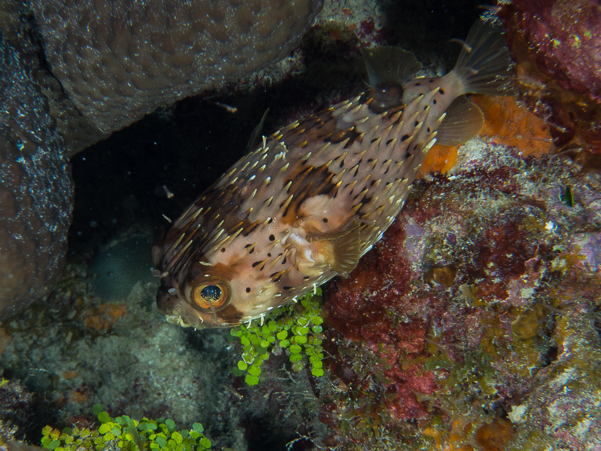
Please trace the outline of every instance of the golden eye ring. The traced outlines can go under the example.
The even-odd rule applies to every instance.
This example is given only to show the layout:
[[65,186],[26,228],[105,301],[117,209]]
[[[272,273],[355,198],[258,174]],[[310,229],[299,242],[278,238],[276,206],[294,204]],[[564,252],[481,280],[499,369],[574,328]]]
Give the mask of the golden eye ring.
[[213,309],[218,309],[225,306],[229,302],[230,294],[229,286],[225,281],[217,280],[205,281],[192,289],[192,301],[199,307],[206,310]]

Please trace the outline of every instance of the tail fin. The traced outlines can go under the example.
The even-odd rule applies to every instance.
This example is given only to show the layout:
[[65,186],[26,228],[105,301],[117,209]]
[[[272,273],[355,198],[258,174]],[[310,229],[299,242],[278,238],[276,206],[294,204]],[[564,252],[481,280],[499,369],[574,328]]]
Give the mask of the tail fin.
[[454,69],[462,79],[465,93],[475,93],[493,95],[502,94],[502,90],[507,87],[512,77],[510,70],[512,61],[501,30],[489,21],[479,20],[472,26]]

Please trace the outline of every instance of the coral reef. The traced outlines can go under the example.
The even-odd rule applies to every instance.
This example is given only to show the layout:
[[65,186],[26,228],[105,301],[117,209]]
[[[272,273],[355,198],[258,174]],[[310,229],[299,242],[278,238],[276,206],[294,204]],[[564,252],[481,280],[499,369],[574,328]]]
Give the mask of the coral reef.
[[[330,439],[346,449],[388,449],[379,444],[385,430],[389,441],[416,448],[429,442],[439,449],[511,449],[545,444],[563,449],[584,449],[595,444],[599,426],[596,419],[586,419],[574,399],[587,400],[601,389],[598,375],[598,336],[590,312],[600,308],[594,294],[600,285],[596,260],[583,257],[579,230],[595,231],[598,225],[589,228],[597,208],[587,192],[601,189],[599,176],[575,180],[576,167],[567,167],[558,159],[520,161],[516,155],[505,154],[510,148],[472,143],[458,152],[463,163],[444,176],[429,176],[417,186],[402,215],[347,279],[335,279],[325,290],[325,322],[336,330],[326,330],[325,350],[332,357],[324,363],[338,380],[338,392],[323,400],[320,418],[334,431]],[[567,206],[559,195],[566,183],[573,183],[577,192],[588,196],[579,205]],[[566,390],[574,397],[559,395],[573,380],[580,380],[578,388]],[[430,432],[423,434],[405,420],[411,420]],[[581,321],[566,332],[564,324]],[[557,413],[541,406],[557,405]],[[561,352],[565,345],[572,353]]]
[[599,81],[601,62],[599,57],[601,26],[601,5],[594,0],[563,1],[514,0],[499,2],[499,15],[504,22],[509,45],[517,65],[518,79],[518,89],[531,110],[547,122],[555,144],[558,149],[574,154],[586,168],[598,168],[601,149],[601,133],[598,126],[601,116],[601,85]]

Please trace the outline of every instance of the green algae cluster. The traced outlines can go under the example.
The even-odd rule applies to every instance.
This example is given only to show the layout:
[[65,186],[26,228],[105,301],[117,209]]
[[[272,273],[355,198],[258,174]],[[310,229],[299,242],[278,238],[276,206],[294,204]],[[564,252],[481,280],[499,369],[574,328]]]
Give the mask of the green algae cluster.
[[104,450],[117,449],[131,451],[154,450],[179,451],[201,451],[211,449],[211,441],[203,435],[204,427],[199,423],[194,423],[192,429],[177,431],[174,420],[150,420],[144,417],[140,422],[125,415],[112,419],[102,406],[98,403],[93,410],[101,424],[97,429],[91,430],[87,428],[81,429],[75,428],[65,428],[62,432],[47,425],[43,430],[42,447],[57,451],[96,450]]
[[322,345],[322,327],[323,319],[320,315],[321,311],[321,289],[317,289],[315,294],[310,293],[299,299],[298,303],[284,307],[276,312],[266,315],[261,324],[254,324],[250,323],[231,330],[231,335],[238,338],[243,347],[243,352],[241,357],[233,371],[236,376],[241,376],[245,374],[245,382],[249,385],[255,385],[259,383],[262,365],[275,350],[288,350],[293,370],[300,371],[304,368],[303,356],[306,356],[311,366],[311,372],[316,378],[324,375],[322,360],[324,356]]

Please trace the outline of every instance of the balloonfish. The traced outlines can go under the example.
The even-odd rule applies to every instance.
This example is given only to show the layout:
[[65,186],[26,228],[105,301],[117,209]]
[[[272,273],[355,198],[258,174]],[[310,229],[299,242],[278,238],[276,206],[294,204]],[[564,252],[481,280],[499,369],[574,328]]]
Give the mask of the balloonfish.
[[457,145],[476,135],[483,124],[482,112],[464,96],[468,93],[498,94],[508,82],[511,61],[501,33],[488,23],[480,21],[471,29],[453,71],[439,78],[415,77],[422,67],[412,54],[398,48],[382,47],[363,51],[371,89],[355,97],[287,125],[266,139],[254,150],[236,163],[195,201],[154,243],[152,260],[162,275],[156,304],[171,323],[198,328],[231,327],[254,319],[312,290],[337,275],[347,276],[356,266],[360,258],[379,240],[401,210],[425,156],[434,143]]

